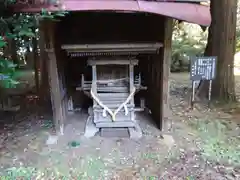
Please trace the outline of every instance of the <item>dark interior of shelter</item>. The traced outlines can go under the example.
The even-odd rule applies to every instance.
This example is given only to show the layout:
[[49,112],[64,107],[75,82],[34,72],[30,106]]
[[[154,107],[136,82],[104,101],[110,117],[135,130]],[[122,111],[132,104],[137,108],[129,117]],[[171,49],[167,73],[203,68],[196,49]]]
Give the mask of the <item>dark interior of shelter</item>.
[[[126,13],[120,12],[75,12],[69,14],[60,21],[57,24],[55,31],[56,47],[59,51],[57,54],[58,68],[62,69],[64,73],[65,86],[67,87],[69,95],[73,96],[73,102],[75,107],[78,107],[86,110],[92,104],[92,100],[79,91],[76,91],[76,87],[81,84],[81,74],[84,74],[86,80],[92,80],[92,68],[86,64],[89,57],[85,56],[79,57],[70,57],[65,50],[61,49],[61,45],[92,44],[100,44],[145,43],[162,43],[164,35],[164,16],[145,13],[138,13],[130,12]],[[153,71],[158,71],[160,77],[161,76],[160,67],[156,67],[153,62],[158,61],[157,65],[161,67],[162,59],[162,48],[154,54],[139,54],[135,55],[127,54],[123,56],[136,56],[140,63],[134,67],[134,75],[136,76],[141,72],[142,84],[148,87],[148,93],[141,91],[135,95],[135,103],[137,107],[140,102],[140,97],[146,97],[146,106],[153,101],[154,97],[147,98],[153,91],[150,90],[155,88],[150,82],[154,83],[154,79],[157,81]],[[160,82],[155,82],[160,92],[161,90],[161,86]],[[158,101],[160,101],[159,97]]]

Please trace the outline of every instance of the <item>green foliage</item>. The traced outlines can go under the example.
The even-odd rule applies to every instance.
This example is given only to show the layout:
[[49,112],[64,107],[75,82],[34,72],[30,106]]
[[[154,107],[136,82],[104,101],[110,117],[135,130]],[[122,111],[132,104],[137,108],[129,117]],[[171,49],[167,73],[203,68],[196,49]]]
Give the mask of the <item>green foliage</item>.
[[240,29],[238,28],[237,27],[236,36],[236,52],[239,52],[240,50]]
[[176,71],[181,69],[184,70],[189,67],[189,58],[192,56],[199,56],[203,55],[206,46],[207,40],[207,33],[202,31],[200,27],[199,26],[186,23],[180,23],[182,24],[175,23],[174,25],[174,29],[172,45],[172,65],[171,67],[172,71]]
[[0,7],[1,5],[0,12],[0,48],[2,52],[0,55],[0,87],[9,88],[15,87],[18,82],[13,79],[15,71],[17,65],[13,65],[11,57],[4,52],[8,47],[8,42],[14,39],[20,46],[27,45],[27,46],[31,45],[30,41],[31,42],[33,38],[37,38],[37,33],[36,29],[38,28],[39,21],[44,19],[55,20],[59,17],[65,16],[66,12],[61,11],[55,12],[49,12],[42,8],[42,12],[33,14],[15,14],[13,13],[7,14],[3,12],[9,12],[8,9],[10,4],[14,4],[16,2],[13,0],[4,0],[0,2]]
[[4,40],[4,39],[1,35],[0,37],[0,48],[2,48],[6,46],[7,44]]
[[[239,145],[240,141],[237,137],[232,136],[234,137],[229,138],[229,134],[233,131],[232,130],[231,128],[226,125],[231,123],[225,123],[224,121],[218,120],[208,119],[210,120],[198,120],[190,123],[191,126],[195,128],[198,132],[201,140],[200,146],[199,146],[202,151],[202,155],[205,160],[207,160],[216,161],[220,163],[224,163],[236,165],[240,165],[240,149]],[[233,127],[237,127],[236,123],[235,125],[234,123]]]
[[203,155],[206,159],[215,160],[218,162],[228,163],[229,164],[240,165],[240,153],[239,149],[238,149],[231,144],[226,142],[226,141],[215,138],[212,137],[212,138],[207,139],[203,145],[202,146],[203,151]]
[[15,69],[16,65],[12,63],[12,62],[5,58],[0,58],[0,86],[6,88],[13,88],[18,84],[20,83],[15,80],[14,81],[13,75],[14,77]]
[[[53,161],[56,160],[57,163],[53,166],[49,168],[40,168],[42,169],[31,167],[12,167],[7,169],[0,173],[1,180],[11,180],[22,179],[26,180],[35,179],[59,179],[65,180],[76,179],[76,178],[80,180],[93,179],[95,180],[102,179],[102,173],[105,168],[105,165],[102,159],[98,157],[94,156],[86,156],[80,161],[85,163],[80,163],[79,166],[70,168],[62,163],[61,162],[63,161],[62,156],[59,157],[54,159],[49,159]],[[54,156],[54,153],[50,154]]]
[[36,172],[35,168],[26,167],[28,168],[23,167],[15,168],[17,167],[13,167],[8,169],[7,168],[6,174],[2,176],[2,178],[0,179],[7,180],[11,180],[20,178],[27,179],[31,179],[34,174],[36,174]]
[[63,17],[69,12],[64,11],[52,12],[46,11],[46,9],[42,9],[40,16],[40,19],[45,19],[58,20],[55,18],[59,17]]

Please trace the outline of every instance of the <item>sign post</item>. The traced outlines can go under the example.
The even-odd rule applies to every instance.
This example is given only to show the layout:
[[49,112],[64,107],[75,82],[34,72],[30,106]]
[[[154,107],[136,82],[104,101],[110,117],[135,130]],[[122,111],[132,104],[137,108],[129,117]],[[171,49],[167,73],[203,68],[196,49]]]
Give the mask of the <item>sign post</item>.
[[213,79],[215,79],[216,73],[216,69],[217,57],[193,57],[195,58],[191,58],[191,65],[190,74],[190,78],[192,82],[192,91],[191,102],[191,106],[192,108],[195,101],[195,96],[196,82],[198,81],[205,80],[209,81],[208,98],[209,103],[211,100],[212,82]]

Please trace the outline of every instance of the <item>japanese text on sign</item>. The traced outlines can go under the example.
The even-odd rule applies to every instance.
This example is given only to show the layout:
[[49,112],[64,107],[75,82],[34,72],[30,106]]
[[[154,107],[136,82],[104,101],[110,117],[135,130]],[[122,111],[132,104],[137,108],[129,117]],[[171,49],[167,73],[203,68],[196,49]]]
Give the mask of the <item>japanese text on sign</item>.
[[216,65],[217,57],[196,57],[191,59],[190,79],[194,81],[205,80],[213,80],[215,78],[216,70]]

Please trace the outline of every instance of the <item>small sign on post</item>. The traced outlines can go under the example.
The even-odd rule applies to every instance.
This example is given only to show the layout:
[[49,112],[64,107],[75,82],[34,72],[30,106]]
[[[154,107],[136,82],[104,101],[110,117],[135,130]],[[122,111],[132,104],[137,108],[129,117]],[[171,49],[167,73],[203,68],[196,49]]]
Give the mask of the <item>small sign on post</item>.
[[195,101],[195,89],[196,81],[206,80],[209,81],[209,86],[208,97],[209,103],[211,99],[212,84],[212,80],[215,79],[216,73],[216,69],[217,57],[195,57],[191,59],[190,78],[192,82],[192,90],[191,105],[193,108],[193,104]]

